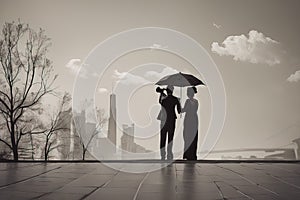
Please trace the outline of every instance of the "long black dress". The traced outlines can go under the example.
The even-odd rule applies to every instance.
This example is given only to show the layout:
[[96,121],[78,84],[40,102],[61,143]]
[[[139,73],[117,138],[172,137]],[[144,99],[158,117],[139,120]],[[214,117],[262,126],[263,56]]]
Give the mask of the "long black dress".
[[192,98],[193,99],[187,99],[185,103],[184,107],[181,112],[185,112],[184,125],[183,131],[184,145],[184,152],[183,159],[192,160],[197,160],[197,153],[198,133],[198,117],[197,113],[198,107],[198,102],[196,99]]

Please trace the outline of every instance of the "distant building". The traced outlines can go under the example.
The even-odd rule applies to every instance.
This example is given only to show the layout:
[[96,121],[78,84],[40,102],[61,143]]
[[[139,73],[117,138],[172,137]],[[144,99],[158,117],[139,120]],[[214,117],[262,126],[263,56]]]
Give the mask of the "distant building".
[[[115,94],[111,94],[110,97],[110,114],[108,124],[108,138],[115,146],[117,145],[116,140],[117,136],[116,138],[116,96]],[[113,151],[116,152],[116,149]]]
[[257,160],[258,159],[257,156],[253,155],[252,155],[248,158],[251,160]]
[[134,141],[134,124],[133,124],[130,126],[126,124],[123,124],[123,134],[121,138],[121,149],[126,152],[123,153],[123,154],[127,152],[136,153],[143,153],[152,152],[148,150],[140,145],[136,144]]
[[292,141],[293,142],[296,144],[295,152],[297,161],[300,157],[300,138],[298,138]]
[[130,152],[135,152],[134,139],[134,124],[131,125],[133,126],[128,126],[127,124],[123,124],[123,134],[121,138],[121,146],[122,150],[124,150]]
[[88,122],[85,123],[85,129],[87,130],[85,130],[88,136],[91,136],[97,134],[96,132],[98,132],[97,128],[96,127],[96,123]]
[[[86,118],[86,114],[84,110],[80,112],[82,113],[75,113],[74,111],[74,121],[72,124],[71,131],[71,135],[70,150],[69,159],[82,159],[83,155],[83,149],[82,142],[84,142],[86,146],[87,143],[95,132],[96,131],[96,125],[95,123],[87,122]],[[94,159],[90,153],[91,152],[87,151],[85,157],[87,159]],[[91,147],[94,140],[92,140],[89,145],[91,145],[88,147]]]
[[69,154],[68,159],[73,160],[83,159],[82,158],[82,152],[81,137],[80,139],[81,133],[85,133],[85,124],[86,118],[84,109],[82,112],[78,113],[74,112],[74,117],[73,115],[74,121],[73,119],[71,124],[70,139],[70,150]]
[[71,108],[67,110],[60,113],[59,117],[60,127],[65,129],[60,130],[58,133],[58,146],[57,150],[60,157],[59,159],[64,159],[62,160],[69,159],[70,147],[71,140],[70,137],[70,133],[72,116],[72,112]]
[[280,160],[295,160],[296,158],[295,150],[291,148],[289,150],[288,148],[284,150],[279,150],[279,153],[272,154],[264,157],[264,159],[271,160],[275,160],[273,159]]
[[114,154],[116,149],[115,147],[108,138],[104,137],[98,137],[94,139],[95,143],[96,144],[91,147],[91,152],[98,157],[95,158],[99,159],[104,160],[110,160],[115,159]]

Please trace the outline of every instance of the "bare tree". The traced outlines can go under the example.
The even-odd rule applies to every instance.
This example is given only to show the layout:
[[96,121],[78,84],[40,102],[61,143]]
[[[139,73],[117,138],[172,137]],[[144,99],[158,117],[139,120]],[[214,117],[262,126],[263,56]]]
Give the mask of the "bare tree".
[[18,121],[17,125],[17,129],[20,134],[22,138],[19,142],[18,145],[18,158],[21,159],[30,159],[34,160],[34,156],[36,152],[36,150],[39,145],[38,135],[40,134],[40,129],[41,131],[43,127],[42,124],[42,117],[43,109],[40,102],[34,107],[32,107],[26,110],[23,115]]
[[95,128],[91,134],[87,142],[88,143],[84,143],[84,141],[80,140],[81,141],[82,149],[82,160],[85,160],[86,158],[86,154],[88,151],[88,149],[92,141],[98,133],[97,128]]
[[89,130],[92,132],[88,133],[89,137],[86,143],[85,144],[83,140],[81,140],[82,150],[83,148],[82,155],[82,160],[85,160],[86,154],[91,143],[95,137],[96,136],[100,133],[99,132],[103,130],[104,126],[107,121],[107,118],[105,117],[105,113],[104,109],[98,109],[96,110],[97,114],[97,123],[94,130]]
[[[0,143],[0,160],[7,160],[10,156],[11,152],[8,146],[7,147],[4,143]],[[5,129],[5,125],[4,118],[3,120],[0,114],[0,136],[3,138],[7,139],[8,137],[8,135]]]
[[[100,131],[102,131],[107,121],[107,117],[105,115],[105,110],[103,109],[97,109],[97,124],[94,124],[93,128],[91,129],[87,128],[87,123],[84,115],[84,119],[73,119],[73,123],[77,123],[73,126],[75,130],[75,131],[81,138],[80,142],[82,149],[82,160],[84,160],[86,159],[86,155],[91,144],[94,138],[98,135]],[[81,121],[82,123],[79,122]]]
[[50,44],[50,40],[45,34],[44,30],[41,29],[37,32],[25,25],[19,22],[17,23],[13,22],[4,24],[0,40],[0,79],[1,83],[0,92],[0,113],[4,119],[6,124],[6,128],[11,139],[0,138],[0,141],[9,147],[13,153],[13,158],[16,162],[19,158],[18,153],[18,149],[21,138],[25,135],[30,134],[34,134],[34,131],[28,130],[23,132],[20,124],[26,120],[25,117],[27,112],[31,112],[37,109],[41,100],[45,95],[53,92],[53,83],[58,75],[52,76],[53,68],[50,61],[46,56]]
[[71,118],[71,116],[69,116],[71,112],[70,101],[71,103],[71,97],[69,93],[65,93],[62,99],[59,103],[59,106],[57,112],[51,117],[49,126],[48,124],[46,128],[47,129],[43,133],[45,137],[44,152],[44,157],[45,161],[49,160],[49,156],[50,152],[57,148],[61,146],[57,140],[58,138],[58,132],[61,131],[66,130],[70,130],[70,121],[66,119]]

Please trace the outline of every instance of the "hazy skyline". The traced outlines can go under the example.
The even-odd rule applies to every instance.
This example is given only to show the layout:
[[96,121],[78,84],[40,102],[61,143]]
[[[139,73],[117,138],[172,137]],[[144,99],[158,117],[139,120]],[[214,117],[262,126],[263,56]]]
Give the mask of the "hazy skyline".
[[[227,115],[223,131],[215,149],[225,149],[265,147],[280,147],[289,144],[291,140],[300,137],[300,26],[298,22],[300,3],[295,0],[235,1],[231,0],[225,1],[97,1],[29,1],[0,0],[0,23],[20,20],[36,29],[41,27],[52,40],[49,56],[59,77],[56,83],[61,91],[72,91],[78,67],[95,46],[112,35],[132,28],[153,26],[174,29],[190,36],[203,46],[210,55],[218,67],[224,81],[227,98]],[[108,95],[114,80],[123,79],[126,72],[143,63],[162,63],[179,71],[184,67],[184,71],[192,71],[191,67],[181,60],[166,53],[148,50],[134,53],[124,56],[114,63],[106,77],[116,76],[110,80],[103,80],[99,88],[98,95],[104,95],[103,105],[108,105]],[[201,131],[205,131],[209,122],[209,95],[205,89],[201,89],[197,95],[200,100],[201,108],[200,123]],[[148,97],[149,104],[157,99],[157,95],[154,90]],[[136,113],[136,120],[142,119],[139,115],[145,112]],[[201,144],[204,133],[200,133],[199,139]],[[145,117],[144,121],[137,122],[142,124],[149,119]],[[132,72],[140,76],[139,72]],[[153,70],[159,72],[161,69]]]

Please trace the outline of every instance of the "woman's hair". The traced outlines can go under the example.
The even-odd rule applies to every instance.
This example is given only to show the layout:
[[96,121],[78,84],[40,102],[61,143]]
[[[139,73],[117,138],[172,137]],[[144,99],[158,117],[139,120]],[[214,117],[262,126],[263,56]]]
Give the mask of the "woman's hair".
[[197,92],[197,88],[193,86],[194,87],[189,87],[187,90],[188,93],[191,94],[196,94]]
[[192,88],[195,94],[196,92],[197,94],[197,89],[194,85]]

